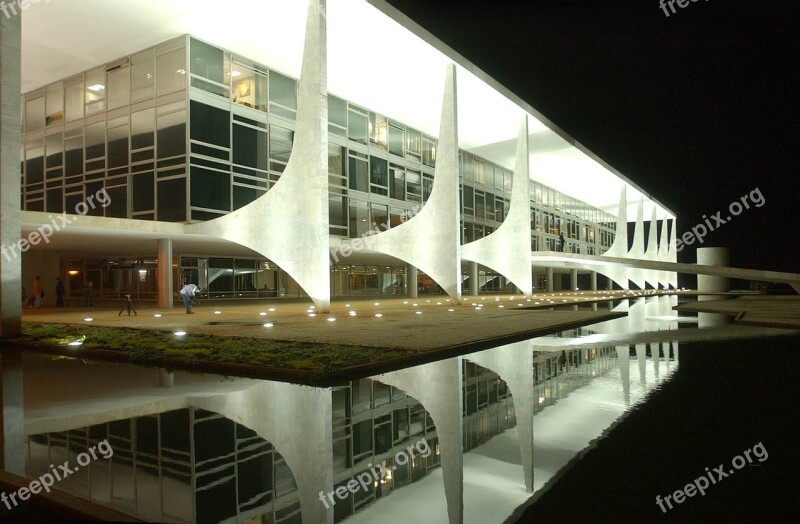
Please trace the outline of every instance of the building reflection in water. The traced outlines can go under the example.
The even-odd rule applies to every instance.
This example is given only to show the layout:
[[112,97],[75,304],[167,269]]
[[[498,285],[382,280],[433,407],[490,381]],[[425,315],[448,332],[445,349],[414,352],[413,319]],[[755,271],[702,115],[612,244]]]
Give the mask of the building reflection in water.
[[[25,354],[23,358],[26,439],[6,440],[6,453],[24,457],[27,476],[36,477],[49,470],[49,464],[75,463],[77,455],[106,437],[115,452],[110,460],[95,460],[57,485],[61,489],[149,520],[172,522],[337,522],[347,518],[349,522],[501,522],[637,403],[678,369],[678,340],[690,339],[697,329],[677,330],[677,319],[664,314],[658,298],[652,306],[641,300],[626,306],[630,316],[582,329],[508,345],[327,388],[317,388],[270,381],[176,373],[173,387],[159,387],[158,370],[119,364],[103,364]],[[347,490],[348,483],[385,460],[387,469],[363,489]],[[400,462],[397,455],[424,438],[432,453]],[[334,496],[335,504],[323,504],[321,495],[338,489],[341,497]],[[4,368],[4,385],[16,383],[13,367]],[[14,401],[10,395],[3,411],[13,413]]]

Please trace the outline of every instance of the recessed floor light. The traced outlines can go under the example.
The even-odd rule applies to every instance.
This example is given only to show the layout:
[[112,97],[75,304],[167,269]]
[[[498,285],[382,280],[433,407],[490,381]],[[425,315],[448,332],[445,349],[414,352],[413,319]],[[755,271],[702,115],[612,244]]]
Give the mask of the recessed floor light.
[[176,336],[184,336],[188,333],[184,331],[177,331],[173,333]]
[[161,318],[162,316],[161,314],[157,313],[153,315],[156,318]]

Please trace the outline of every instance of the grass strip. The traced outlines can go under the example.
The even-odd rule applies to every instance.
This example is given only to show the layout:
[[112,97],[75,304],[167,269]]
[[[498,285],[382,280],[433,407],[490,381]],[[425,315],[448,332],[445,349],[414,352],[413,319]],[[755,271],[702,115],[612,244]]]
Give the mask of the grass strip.
[[178,337],[171,332],[165,331],[54,323],[42,323],[24,322],[22,342],[69,348],[69,342],[81,341],[81,348],[110,350],[124,354],[132,362],[152,364],[165,358],[183,361],[189,365],[204,362],[221,362],[288,369],[310,373],[314,375],[327,374],[337,369],[416,354],[414,350],[394,348],[379,348],[351,345],[280,341],[251,337],[224,336],[196,333]]

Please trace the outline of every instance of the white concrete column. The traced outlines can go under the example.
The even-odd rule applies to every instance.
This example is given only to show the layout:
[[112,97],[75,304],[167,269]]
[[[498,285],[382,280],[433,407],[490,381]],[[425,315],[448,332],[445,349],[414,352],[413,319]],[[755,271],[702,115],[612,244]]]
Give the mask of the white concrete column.
[[408,296],[411,298],[418,298],[418,272],[416,267],[411,264],[407,264],[407,282]]
[[477,262],[469,262],[469,283],[470,295],[476,296],[480,294],[479,277],[479,270]]
[[186,226],[187,232],[222,238],[249,248],[268,258],[294,279],[313,301],[319,312],[330,312],[330,254],[328,180],[327,25],[326,0],[309,0],[309,4],[300,79],[298,83],[296,122],[292,152],[280,180],[264,195],[247,205],[220,218]]
[[533,411],[534,405],[532,368],[533,364],[533,353],[529,341],[523,341],[468,355],[468,360],[495,372],[506,382],[513,396],[525,485],[528,492],[533,492]]
[[510,207],[502,224],[490,235],[463,245],[461,252],[463,258],[495,270],[516,286],[527,297],[531,297],[533,286],[531,275],[530,240],[531,236],[530,217],[529,172],[528,161],[529,157],[527,115],[522,115],[519,126]]
[[[729,266],[729,248],[702,247],[697,249],[697,265],[720,266],[725,267]],[[705,275],[697,275],[698,292],[724,293],[730,291],[730,282],[729,278]],[[731,323],[729,315],[714,313],[698,313],[698,323],[699,327],[710,327],[723,325]],[[725,297],[710,295],[701,295],[698,296],[698,301],[711,300],[719,300]]]
[[[171,309],[173,306],[173,298],[172,239],[158,239],[157,250],[157,264],[158,302],[159,308]],[[194,283],[199,285],[199,283],[195,282]]]
[[24,425],[23,380],[22,353],[18,351],[2,351],[0,355],[0,404],[2,420],[0,424],[0,441],[3,445],[2,456],[0,456],[0,468],[21,476],[25,476],[25,467],[26,447]]
[[595,271],[591,271],[590,276],[591,274],[591,278],[590,289],[593,291],[597,291],[598,287],[597,280],[597,272]]
[[0,258],[0,338],[12,337],[21,333],[21,293],[22,289],[21,254],[18,249],[21,235],[20,200],[20,158],[21,124],[20,84],[21,80],[21,22],[22,14],[15,16],[0,16],[0,244],[3,248]]
[[401,389],[410,396],[418,400],[430,414],[436,426],[441,452],[441,465],[449,524],[460,524],[464,522],[463,485],[463,390],[462,386],[463,374],[463,365],[461,356],[412,368],[391,372],[370,378]]
[[574,292],[578,286],[578,273],[577,269],[571,269],[570,272],[570,292]]
[[[459,199],[459,169],[456,64],[448,64],[446,68],[440,125],[436,153],[433,187],[430,196],[420,211],[410,219],[386,231],[363,238],[343,240],[341,249],[366,250],[386,254],[414,265],[436,282],[455,303],[461,303],[461,233]],[[327,187],[325,195],[327,207]]]
[[554,281],[553,283],[554,276],[554,272],[552,267],[545,267],[545,278],[546,292],[551,293],[554,291]]

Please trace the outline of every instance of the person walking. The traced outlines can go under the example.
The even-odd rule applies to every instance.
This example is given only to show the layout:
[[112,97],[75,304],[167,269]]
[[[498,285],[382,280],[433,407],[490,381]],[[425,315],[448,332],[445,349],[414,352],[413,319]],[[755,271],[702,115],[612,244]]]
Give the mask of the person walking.
[[194,284],[190,283],[184,286],[179,292],[181,298],[185,307],[187,314],[193,314],[192,307],[192,299],[194,299],[196,294],[199,290],[198,286]]
[[39,276],[37,275],[34,280],[33,285],[33,290],[34,302],[33,306],[36,308],[40,308],[42,303],[43,295],[43,290],[41,281]]
[[56,277],[56,284],[55,288],[56,300],[56,307],[64,307],[64,303],[63,299],[65,290],[63,281],[58,277]]
[[126,307],[127,307],[128,316],[130,316],[133,310],[134,316],[139,316],[135,309],[132,302],[130,294],[126,294],[125,297],[126,300],[118,314],[119,317]]
[[88,281],[85,288],[84,297],[85,306],[93,306],[93,281]]

